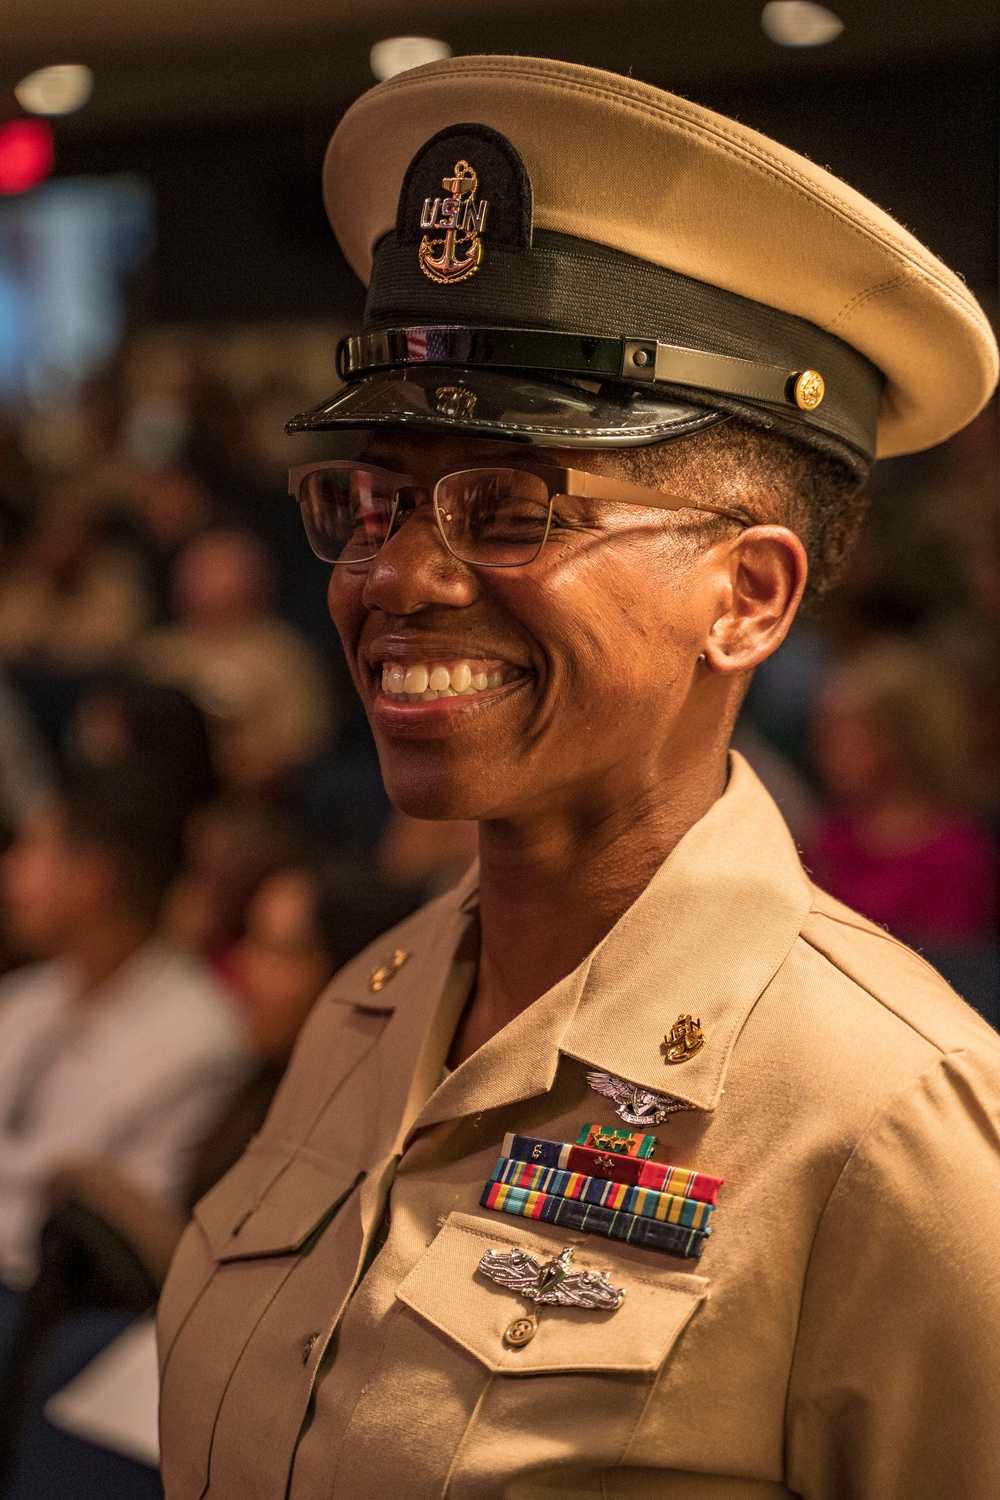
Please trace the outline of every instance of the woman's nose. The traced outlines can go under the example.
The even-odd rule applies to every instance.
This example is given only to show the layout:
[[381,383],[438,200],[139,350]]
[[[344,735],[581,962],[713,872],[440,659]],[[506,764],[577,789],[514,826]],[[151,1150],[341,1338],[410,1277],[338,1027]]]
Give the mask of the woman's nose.
[[388,614],[410,614],[436,606],[459,608],[470,604],[478,595],[478,582],[472,569],[454,557],[446,548],[430,503],[401,507],[392,533],[371,562],[362,600],[369,609],[379,609]]

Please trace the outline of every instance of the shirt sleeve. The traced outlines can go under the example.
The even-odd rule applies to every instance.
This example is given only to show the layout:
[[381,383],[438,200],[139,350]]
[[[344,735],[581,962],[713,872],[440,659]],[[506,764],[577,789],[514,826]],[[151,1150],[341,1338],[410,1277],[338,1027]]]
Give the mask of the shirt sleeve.
[[1000,1496],[1000,1261],[996,1245],[1000,1217],[1000,1066],[992,1050],[948,1054],[913,1083],[874,1121],[848,1161],[820,1224],[805,1283],[799,1334],[789,1390],[787,1484],[805,1500],[952,1500]]

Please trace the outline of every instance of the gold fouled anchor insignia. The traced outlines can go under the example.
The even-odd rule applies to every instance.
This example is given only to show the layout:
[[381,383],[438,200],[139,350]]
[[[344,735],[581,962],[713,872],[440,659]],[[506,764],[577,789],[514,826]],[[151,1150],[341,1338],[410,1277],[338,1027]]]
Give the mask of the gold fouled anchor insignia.
[[421,228],[437,233],[425,233],[420,243],[418,257],[421,270],[434,282],[448,284],[465,280],[479,269],[483,253],[482,238],[488,207],[487,199],[476,201],[478,175],[465,159],[456,162],[453,175],[442,180],[445,197],[425,198],[420,219]]
[[700,1051],[704,1044],[705,1040],[701,1027],[700,1019],[695,1020],[689,1015],[681,1015],[664,1038],[663,1051],[667,1063],[674,1064],[686,1061]]
[[389,961],[373,970],[368,981],[368,988],[371,993],[379,993],[406,962],[411,954],[405,950],[397,949]]

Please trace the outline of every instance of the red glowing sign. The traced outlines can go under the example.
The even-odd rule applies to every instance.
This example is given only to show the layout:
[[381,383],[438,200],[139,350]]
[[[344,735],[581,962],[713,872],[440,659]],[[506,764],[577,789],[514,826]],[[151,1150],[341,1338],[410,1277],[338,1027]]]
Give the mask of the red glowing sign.
[[42,121],[30,119],[17,119],[0,127],[0,194],[11,195],[23,192],[35,186],[51,173],[54,158],[53,139],[50,127]]

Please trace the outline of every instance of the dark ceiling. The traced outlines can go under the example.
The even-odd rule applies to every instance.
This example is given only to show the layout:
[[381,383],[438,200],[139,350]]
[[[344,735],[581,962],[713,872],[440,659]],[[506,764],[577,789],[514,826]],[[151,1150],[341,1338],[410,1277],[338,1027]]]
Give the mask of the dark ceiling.
[[416,3],[347,4],[347,0],[164,0],[157,4],[123,6],[120,0],[48,0],[43,10],[35,0],[7,0],[0,49],[0,79],[10,84],[34,67],[58,61],[89,62],[98,81],[91,105],[64,130],[120,129],[126,123],[265,115],[344,105],[373,83],[367,62],[371,43],[389,34],[439,35],[458,53],[511,52],[550,56],[614,69],[684,92],[763,79],[798,87],[805,80],[834,72],[877,72],[988,56],[1000,47],[1000,6],[970,0],[827,0],[846,25],[836,42],[817,49],[777,48],[762,33],[757,0],[503,0],[422,0]]
[[742,120],[829,167],[892,212],[990,300],[997,281],[997,51],[1000,40],[1000,7],[972,0],[826,0],[845,22],[844,33],[827,48],[786,50],[769,42],[760,28],[761,0],[573,0],[422,0],[421,4],[348,5],[346,0],[163,0],[158,5],[123,6],[120,0],[47,0],[7,0],[0,46],[0,91],[33,67],[59,61],[89,62],[96,74],[95,94],[84,111],[56,122],[56,170],[61,174],[139,173],[157,195],[158,250],[136,289],[136,312],[159,321],[319,316],[354,321],[362,291],[339,255],[322,212],[318,182],[324,146],[344,107],[373,83],[367,57],[374,40],[416,32],[442,37],[461,55],[479,51],[547,55],[635,74]]

